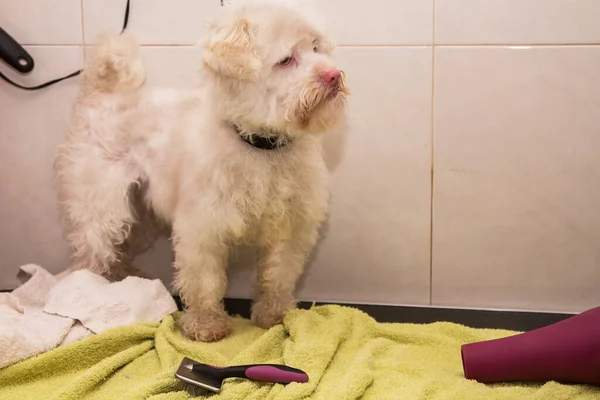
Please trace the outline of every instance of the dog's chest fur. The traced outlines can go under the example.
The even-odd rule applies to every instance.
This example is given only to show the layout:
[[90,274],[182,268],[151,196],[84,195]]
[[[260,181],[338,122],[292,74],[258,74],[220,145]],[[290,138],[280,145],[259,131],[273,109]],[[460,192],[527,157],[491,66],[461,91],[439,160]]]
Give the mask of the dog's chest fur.
[[323,160],[321,143],[318,137],[304,137],[294,140],[288,147],[271,151],[254,148],[240,138],[233,128],[206,114],[192,102],[188,107],[180,104],[171,112],[163,106],[156,118],[148,118],[149,112],[145,112],[145,121],[136,125],[137,139],[132,141],[129,159],[140,173],[140,179],[146,181],[148,187],[146,203],[166,222],[173,223],[179,213],[185,214],[191,207],[208,218],[216,218],[221,227],[225,227],[231,240],[240,243],[266,244],[289,237],[292,231],[301,227],[303,221],[323,220],[327,206],[327,171]]

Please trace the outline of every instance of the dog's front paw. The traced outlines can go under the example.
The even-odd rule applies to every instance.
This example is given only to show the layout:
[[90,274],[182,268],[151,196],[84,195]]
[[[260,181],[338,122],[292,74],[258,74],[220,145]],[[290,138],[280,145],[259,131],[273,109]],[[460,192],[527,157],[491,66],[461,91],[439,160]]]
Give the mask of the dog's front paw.
[[231,327],[228,316],[225,312],[211,315],[188,311],[181,317],[180,324],[183,332],[189,339],[198,341],[207,342],[219,341],[228,335],[231,331]]
[[269,328],[281,323],[287,311],[295,307],[297,303],[292,299],[280,299],[270,300],[262,298],[255,301],[252,307],[251,319],[254,323],[263,328]]

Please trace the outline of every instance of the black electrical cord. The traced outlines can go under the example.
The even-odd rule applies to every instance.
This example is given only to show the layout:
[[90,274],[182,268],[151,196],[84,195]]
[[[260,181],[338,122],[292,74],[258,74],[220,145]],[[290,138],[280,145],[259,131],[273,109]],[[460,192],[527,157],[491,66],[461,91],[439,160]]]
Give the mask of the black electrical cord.
[[[76,76],[80,74],[83,70],[80,69],[65,76],[51,80],[42,84],[35,86],[31,87],[23,86],[11,80],[2,73],[0,71],[0,78],[6,82],[18,88],[25,90],[32,91],[42,89],[62,81]],[[130,6],[130,0],[127,0],[126,4],[125,13],[121,34],[125,31],[128,25],[129,20]]]

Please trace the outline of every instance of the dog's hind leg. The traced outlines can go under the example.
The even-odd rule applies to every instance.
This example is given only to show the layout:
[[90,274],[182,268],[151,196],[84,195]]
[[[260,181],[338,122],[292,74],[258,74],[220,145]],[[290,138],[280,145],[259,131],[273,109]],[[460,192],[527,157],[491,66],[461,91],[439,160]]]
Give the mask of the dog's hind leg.
[[129,236],[122,247],[122,253],[118,268],[114,268],[112,280],[120,280],[130,276],[136,276],[149,279],[156,279],[152,275],[133,265],[136,257],[146,252],[152,248],[160,236],[169,237],[169,227],[156,216],[148,207],[143,200],[145,194],[138,190],[130,192],[130,198],[136,212],[136,221],[132,228]]
[[94,272],[109,277],[111,273],[110,269],[119,263],[119,248],[124,244],[136,219],[130,200],[132,189],[138,182],[129,175],[125,163],[104,158],[97,149],[82,145],[61,148],[58,154],[55,163],[59,200],[61,204],[63,225],[71,248],[75,268],[87,268]]

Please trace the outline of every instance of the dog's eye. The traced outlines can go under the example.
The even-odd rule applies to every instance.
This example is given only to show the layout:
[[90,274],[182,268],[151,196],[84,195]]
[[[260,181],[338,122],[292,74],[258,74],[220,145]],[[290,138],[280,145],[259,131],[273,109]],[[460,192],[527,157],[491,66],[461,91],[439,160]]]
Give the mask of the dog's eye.
[[283,66],[288,66],[293,61],[293,57],[292,56],[288,56],[278,62],[278,65]]
[[313,51],[316,52],[319,50],[319,46],[317,42],[314,42],[313,45]]

